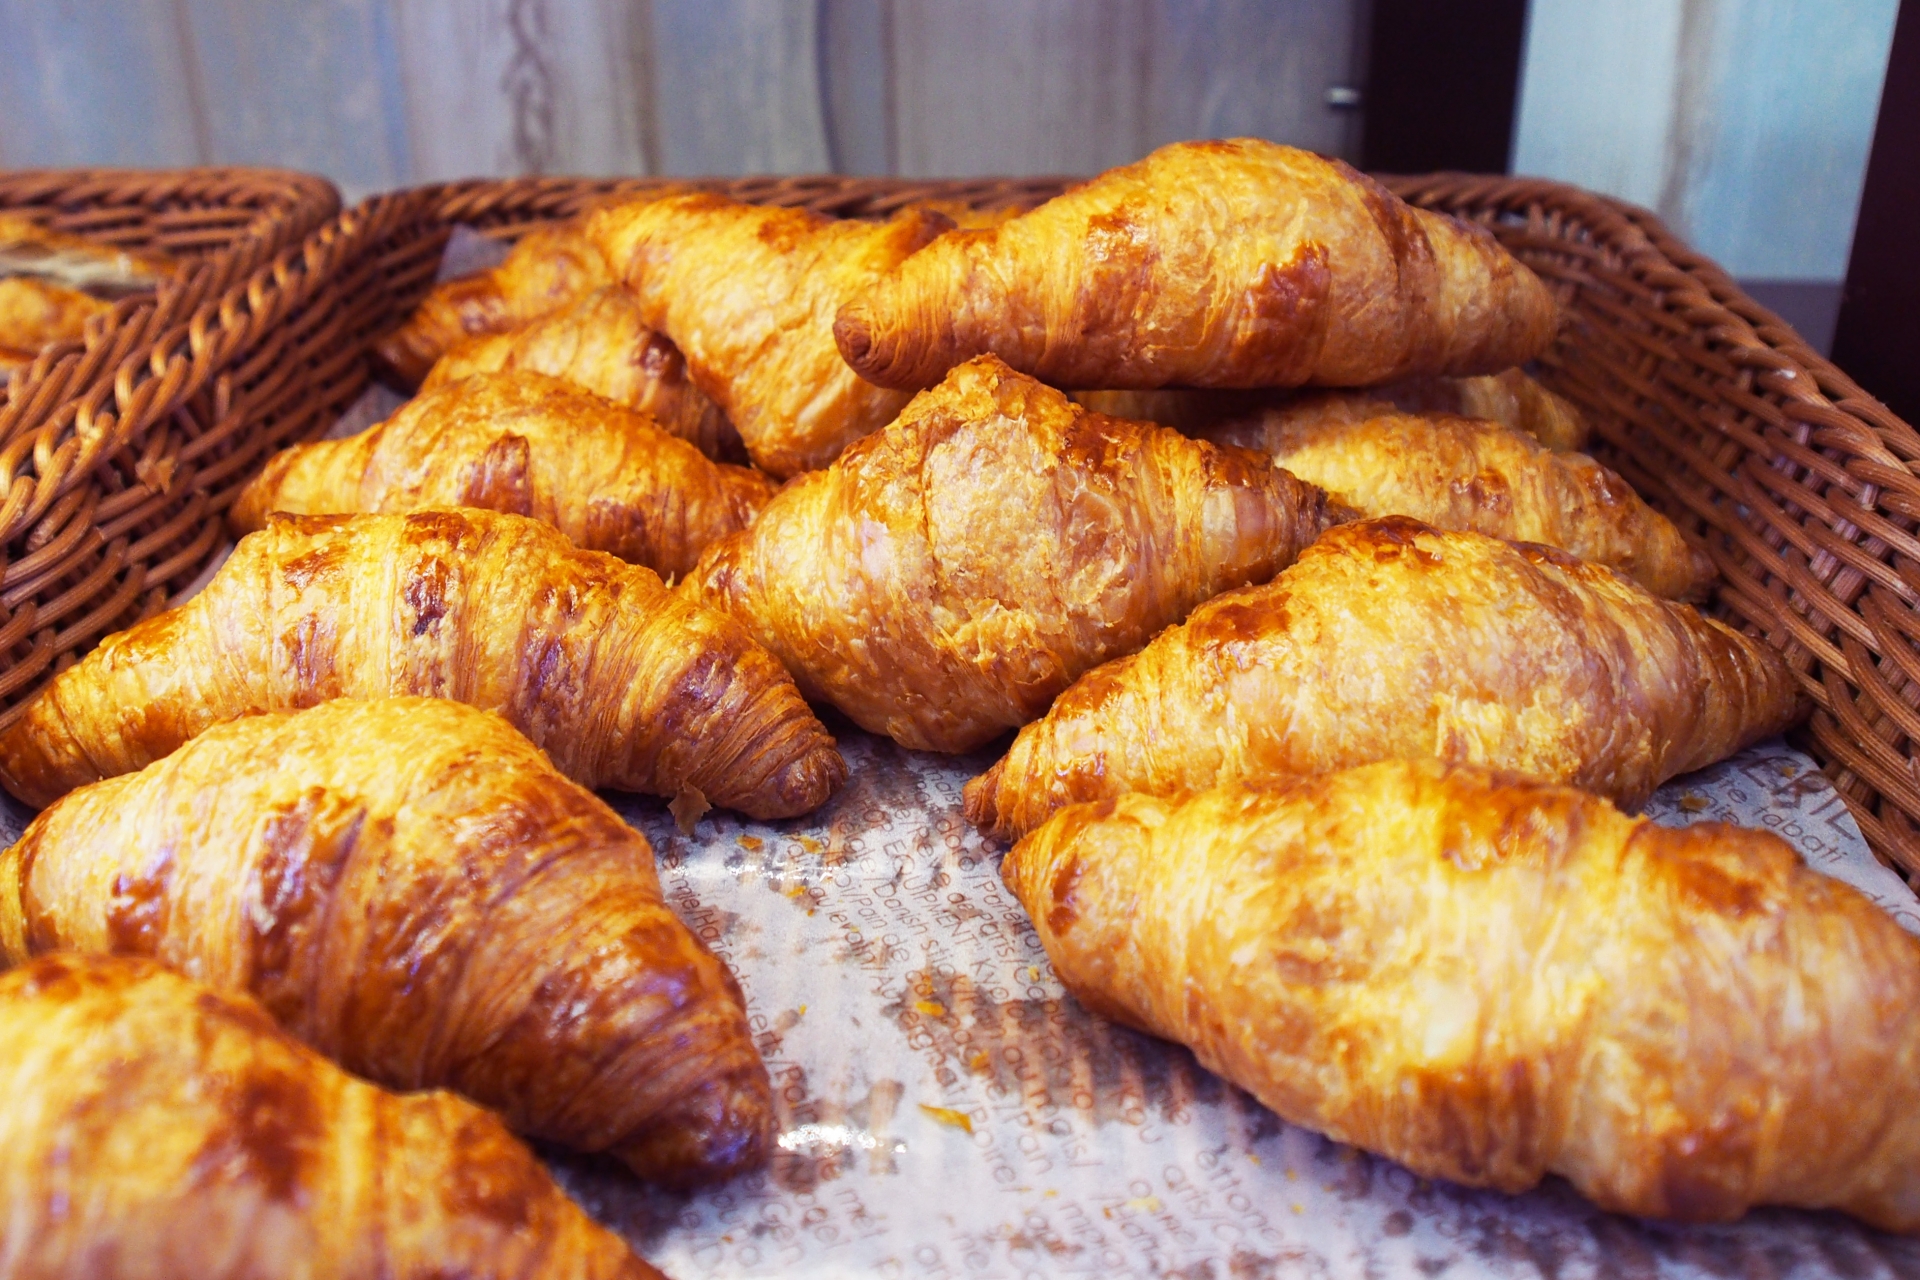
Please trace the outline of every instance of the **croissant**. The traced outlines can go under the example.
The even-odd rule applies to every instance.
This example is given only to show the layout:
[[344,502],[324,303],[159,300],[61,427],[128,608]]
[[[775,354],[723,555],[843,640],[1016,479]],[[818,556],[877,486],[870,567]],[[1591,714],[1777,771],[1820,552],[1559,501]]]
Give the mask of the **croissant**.
[[662,1280],[617,1237],[592,1221],[494,1116],[447,1092],[400,1096],[355,1079],[284,1035],[250,1000],[215,992],[148,962],[51,955],[0,977],[0,1206],[0,1272],[19,1278],[87,1277],[91,1280],[312,1280],[577,1277],[581,1280]]
[[273,511],[300,513],[406,511],[438,506],[473,506],[530,516],[555,526],[579,547],[608,552],[666,575],[685,574],[708,542],[745,526],[774,493],[772,483],[753,470],[711,462],[692,445],[657,429],[648,417],[541,374],[508,372],[480,375],[419,396],[386,421],[354,437],[293,446],[275,455],[240,495],[228,519],[236,534],[259,530]]
[[1036,716],[1083,671],[1140,645],[1212,594],[1275,574],[1319,534],[1329,520],[1323,495],[1253,453],[1195,442],[1167,429],[1088,414],[1051,389],[986,356],[956,367],[940,386],[913,399],[896,423],[850,447],[832,467],[789,483],[748,529],[713,544],[680,589],[735,615],[785,664],[810,698],[831,703],[857,723],[915,749],[964,752]]
[[577,220],[530,231],[518,241],[503,262],[491,270],[436,285],[403,324],[374,343],[375,356],[408,385],[417,385],[440,357],[462,338],[504,331],[552,311],[611,281],[607,265]]
[[1480,229],[1406,204],[1346,164],[1266,141],[1238,140],[1172,144],[1134,164],[1114,169],[995,229],[950,232],[846,302],[833,325],[840,350],[856,373],[885,387],[924,388],[965,358],[991,350],[1017,369],[1055,385],[1089,388],[1359,386],[1415,375],[1489,373],[1540,355],[1555,335],[1558,307],[1543,283]]
[[1383,762],[1335,774],[1220,787],[1183,802],[1135,794],[1063,810],[1006,856],[1001,875],[1026,907],[1064,985],[1098,1013],[1192,1047],[1198,1058],[1291,1121],[1398,1160],[1420,1174],[1517,1193],[1555,1172],[1609,1211],[1701,1221],[1730,1220],[1759,1203],[1842,1209],[1886,1230],[1920,1230],[1920,945],[1855,889],[1811,870],[1775,835],[1718,824],[1664,829],[1581,792],[1479,768],[1422,760]]
[[1623,577],[1549,548],[1433,528],[1393,516],[1334,528],[1270,584],[1221,595],[1137,653],[1090,672],[1057,699],[1046,716],[1022,729],[1006,757],[964,789],[969,820],[1003,835],[1023,835],[1061,805],[1134,791],[1165,795],[1190,793],[1237,779],[1326,772],[1386,758],[1425,756],[1487,765],[1581,787],[1636,808],[1666,779],[1709,764],[1792,725],[1805,711],[1794,676],[1774,649],[1686,606],[1661,600]]
[[645,324],[666,334],[684,354],[694,380],[734,423],[755,465],[780,479],[829,464],[847,444],[889,423],[909,397],[865,383],[843,363],[833,341],[833,317],[838,306],[952,224],[936,213],[909,206],[884,223],[832,220],[806,210],[745,205],[714,194],[695,194],[603,210],[590,219],[587,232],[638,299]]
[[660,428],[695,445],[708,456],[723,461],[743,461],[746,455],[737,433],[717,406],[689,378],[683,356],[668,339],[641,323],[637,303],[624,288],[602,288],[516,329],[469,338],[453,345],[428,374],[420,389],[427,392],[479,373],[517,369],[556,377],[618,403],[651,415]]
[[1203,438],[1264,452],[1301,479],[1326,489],[1332,498],[1369,516],[1406,515],[1436,526],[1546,544],[1622,572],[1659,595],[1682,598],[1702,597],[1716,575],[1711,560],[1689,544],[1673,524],[1643,502],[1625,480],[1582,453],[1552,453],[1526,434],[1493,422],[1438,414],[1414,415],[1392,412],[1355,422],[1304,419],[1280,409],[1207,428]]
[[28,804],[44,805],[76,786],[145,767],[215,723],[242,715],[308,706],[332,698],[426,693],[497,711],[547,752],[561,771],[580,783],[679,797],[689,793],[758,818],[792,817],[818,807],[845,778],[845,763],[781,666],[729,618],[669,594],[653,571],[571,546],[558,531],[531,519],[470,508],[394,515],[277,517],[241,542],[207,588],[183,605],[114,635],[52,682],[0,738],[0,781]]
[[78,789],[45,810],[0,858],[0,955],[10,964],[51,949],[145,955],[217,987],[251,994],[291,1033],[354,1073],[394,1089],[452,1088],[501,1113],[516,1130],[580,1149],[612,1152],[643,1176],[683,1182],[731,1173],[765,1158],[771,1132],[771,1094],[732,976],[663,903],[648,842],[591,793],[562,777],[539,750],[498,717],[448,700],[336,700],[302,712],[251,716],[214,727],[148,768]]
[[1192,433],[1201,433],[1225,421],[1263,412],[1294,426],[1363,421],[1397,411],[1422,415],[1453,415],[1490,420],[1526,433],[1556,452],[1580,451],[1588,445],[1589,427],[1578,408],[1516,368],[1491,375],[1455,378],[1426,376],[1356,391],[1237,391],[1176,389],[1075,392],[1072,398],[1096,412],[1159,423]]
[[9,369],[30,364],[43,347],[57,342],[78,340],[84,336],[86,321],[94,316],[108,314],[113,305],[77,290],[37,278],[23,276],[0,278],[0,359]]

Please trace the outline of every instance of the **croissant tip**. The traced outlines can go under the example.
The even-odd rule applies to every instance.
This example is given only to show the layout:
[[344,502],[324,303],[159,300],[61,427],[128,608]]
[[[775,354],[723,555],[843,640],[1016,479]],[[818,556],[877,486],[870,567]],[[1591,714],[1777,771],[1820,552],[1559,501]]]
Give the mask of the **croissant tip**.
[[834,339],[844,361],[864,378],[873,371],[874,337],[872,327],[863,305],[858,302],[851,302],[842,306],[836,316],[833,327]]
[[765,1165],[774,1146],[777,1122],[766,1077],[762,1070],[756,1079],[741,1078],[749,1073],[733,1073],[703,1085],[687,1098],[681,1115],[668,1118],[656,1117],[648,1131],[615,1146],[608,1152],[639,1178],[670,1189],[688,1190],[728,1179]]
[[409,391],[418,390],[431,369],[433,361],[414,348],[407,330],[403,328],[390,333],[372,344],[371,360],[376,378],[393,383]]
[[969,823],[984,833],[998,835],[1005,834],[1000,829],[1000,816],[997,810],[996,797],[1005,764],[1004,759],[995,764],[985,773],[964,784],[962,794],[964,816]]
[[830,737],[823,742],[811,745],[796,758],[775,772],[771,783],[748,801],[727,805],[758,821],[776,821],[804,816],[820,808],[844,785],[850,775],[846,761]]

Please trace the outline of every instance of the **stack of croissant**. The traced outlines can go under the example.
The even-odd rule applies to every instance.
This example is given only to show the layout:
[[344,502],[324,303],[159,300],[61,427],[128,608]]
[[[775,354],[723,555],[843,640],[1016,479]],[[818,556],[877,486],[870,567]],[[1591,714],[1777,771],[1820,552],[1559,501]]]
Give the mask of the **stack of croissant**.
[[[414,1247],[485,1250],[505,1196],[521,1241],[581,1273],[642,1267],[563,1200],[498,1122],[450,1093],[401,1100],[375,1088],[452,1090],[524,1134],[618,1157],[642,1176],[685,1183],[764,1158],[774,1115],[735,979],[662,905],[649,847],[585,788],[658,794],[688,829],[710,805],[777,820],[821,806],[847,776],[819,710],[918,750],[963,753],[1015,736],[965,796],[970,821],[1015,843],[1002,868],[1071,991],[1104,1015],[1178,1041],[1287,1118],[1452,1180],[1518,1191],[1557,1171],[1607,1208],[1687,1219],[1729,1219],[1760,1203],[1837,1207],[1894,1230],[1920,1229],[1919,943],[1769,835],[1713,825],[1669,832],[1626,815],[1665,781],[1790,727],[1805,709],[1797,680],[1772,646],[1695,611],[1716,571],[1690,539],[1586,453],[1583,415],[1522,371],[1555,341],[1555,294],[1483,229],[1404,204],[1347,165],[1263,141],[1174,144],[1023,213],[912,205],[882,221],[838,220],[686,190],[621,202],[525,237],[494,270],[438,287],[377,354],[418,396],[372,430],[278,454],[233,506],[237,550],[200,595],[115,637],[61,675],[0,734],[0,781],[45,812],[0,862],[0,953],[27,966],[0,986],[4,1070],[46,1097],[0,1158],[16,1206],[49,1126],[98,1104],[100,1060],[154,1032],[127,1009],[181,999],[223,1028],[147,1065],[119,1109],[162,1100],[179,1070],[222,1082],[148,1127],[234,1154],[198,1181],[92,1149],[62,1177],[119,1180],[91,1204],[129,1249],[216,1250],[238,1268],[261,1230],[319,1250],[318,1214],[407,1215],[386,1267]],[[488,1192],[385,1205],[363,1191],[409,1162],[463,1163]],[[14,1211],[34,1249],[59,1258],[78,1228]],[[182,1222],[204,1200],[219,1228]]]

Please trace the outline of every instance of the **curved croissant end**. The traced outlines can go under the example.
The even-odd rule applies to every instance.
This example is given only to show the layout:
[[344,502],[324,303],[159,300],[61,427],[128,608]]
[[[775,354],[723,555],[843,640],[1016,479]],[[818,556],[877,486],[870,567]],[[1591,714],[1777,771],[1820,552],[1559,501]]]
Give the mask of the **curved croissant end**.
[[502,332],[548,312],[608,282],[609,274],[604,260],[576,221],[555,227],[534,229],[522,238],[496,269],[438,284],[402,325],[373,344],[376,357],[409,386],[417,386],[438,359],[461,340],[477,335]]

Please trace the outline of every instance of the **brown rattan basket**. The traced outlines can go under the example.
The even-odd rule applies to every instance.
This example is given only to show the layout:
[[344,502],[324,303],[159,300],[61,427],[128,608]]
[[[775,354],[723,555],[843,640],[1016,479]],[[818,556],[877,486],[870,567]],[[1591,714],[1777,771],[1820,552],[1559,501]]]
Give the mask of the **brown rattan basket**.
[[0,400],[0,705],[16,705],[59,664],[166,598],[166,587],[197,571],[217,532],[169,429],[154,430],[156,422],[182,414],[181,391],[207,369],[163,357],[191,331],[203,334],[220,325],[219,299],[268,266],[338,214],[339,194],[322,178],[277,170],[207,168],[174,171],[74,170],[0,172],[0,210],[119,248],[163,251],[187,264],[179,276],[119,301],[111,313],[89,321],[84,340],[51,346],[9,381]]
[[[1785,652],[1818,707],[1801,740],[1835,782],[1877,853],[1910,876],[1920,875],[1920,492],[1920,437],[1740,291],[1713,263],[1683,248],[1649,213],[1563,185],[1532,180],[1445,174],[1388,181],[1406,199],[1484,223],[1560,292],[1572,319],[1544,363],[1544,379],[1594,418],[1597,453],[1708,550],[1725,576],[1711,609],[1768,639]],[[0,725],[35,691],[52,665],[167,598],[163,589],[215,551],[218,515],[273,447],[321,433],[368,385],[368,346],[424,297],[455,224],[507,241],[608,195],[663,185],[645,180],[528,179],[450,184],[372,198],[222,300],[217,315],[164,336],[144,360],[123,363],[111,397],[123,419],[137,418],[141,454],[112,492],[126,513],[99,525],[88,564],[44,541],[34,594],[0,588],[0,632],[11,667],[0,675]],[[838,216],[875,216],[918,199],[1029,207],[1061,189],[1065,179],[925,181],[816,177],[701,182],[752,202],[804,206]],[[158,477],[173,506],[132,521],[132,493],[144,468]],[[64,628],[20,620],[56,589]],[[143,578],[129,570],[135,550],[156,563]]]

